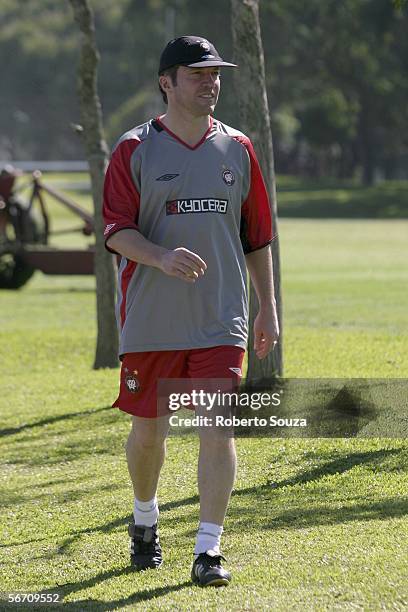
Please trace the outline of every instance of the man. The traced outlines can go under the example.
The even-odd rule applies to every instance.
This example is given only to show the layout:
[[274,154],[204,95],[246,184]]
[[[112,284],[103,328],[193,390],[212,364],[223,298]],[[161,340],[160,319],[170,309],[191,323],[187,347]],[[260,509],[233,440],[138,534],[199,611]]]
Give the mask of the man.
[[[121,336],[120,355],[122,361],[120,391],[114,406],[132,415],[132,428],[127,445],[127,462],[134,490],[134,520],[129,527],[132,563],[137,569],[156,568],[163,562],[157,529],[159,511],[156,494],[160,471],[164,460],[168,418],[157,414],[156,382],[160,379],[172,378],[239,379],[247,340],[248,315],[246,277],[247,267],[259,299],[260,309],[255,322],[255,350],[259,359],[265,358],[278,339],[278,326],[274,295],[270,243],[273,237],[269,202],[259,166],[249,139],[241,133],[212,118],[220,88],[220,66],[236,66],[223,60],[211,42],[196,36],[185,36],[169,42],[160,57],[159,86],[168,108],[164,115],[131,130],[122,136],[115,148],[106,174],[104,198],[105,233],[107,248],[120,256],[117,314]],[[221,565],[220,542],[224,519],[235,476],[236,464],[234,441],[231,437],[215,435],[205,427],[200,429],[198,479],[200,498],[200,523],[197,535],[192,572],[192,581],[202,586],[228,585],[232,576]]]

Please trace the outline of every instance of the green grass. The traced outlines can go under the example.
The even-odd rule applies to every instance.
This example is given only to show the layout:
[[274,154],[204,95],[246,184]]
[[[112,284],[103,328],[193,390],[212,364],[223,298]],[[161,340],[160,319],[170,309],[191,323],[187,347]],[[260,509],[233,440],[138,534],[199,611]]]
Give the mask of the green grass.
[[408,219],[408,190],[406,181],[385,181],[371,187],[362,186],[355,182],[346,180],[342,181],[331,179],[307,179],[289,176],[277,176],[277,185],[279,213],[281,217],[304,218],[361,218]]
[[[371,187],[362,186],[355,181],[328,178],[316,180],[291,176],[279,175],[277,179],[278,205],[279,216],[292,218],[365,219],[408,219],[408,181],[384,181]],[[89,197],[90,189],[89,176],[85,173],[57,173],[43,175],[43,182],[66,194],[91,213],[93,208]],[[46,195],[45,199],[52,221],[52,228],[57,230],[75,227],[75,218],[51,197]],[[88,244],[89,240],[82,237],[82,244]],[[57,239],[65,244],[66,237]],[[27,198],[29,191],[27,188],[23,193]],[[22,178],[21,183],[27,180]],[[51,243],[56,243],[54,238]]]
[[[196,483],[197,442],[193,436],[172,436],[160,486],[161,536],[166,561],[161,571],[136,574],[128,570],[126,523],[133,504],[123,448],[129,425],[129,417],[109,408],[117,389],[118,370],[92,371],[95,331],[93,277],[47,278],[38,273],[21,292],[1,292],[0,361],[2,365],[1,400],[2,519],[0,591],[59,592],[67,609],[78,610],[217,610],[407,610],[406,553],[408,541],[408,445],[405,439],[238,439],[239,477],[225,524],[224,549],[234,580],[228,589],[201,590],[190,586],[189,575],[198,511]],[[369,221],[281,220],[279,228],[283,269],[285,375],[293,377],[408,377],[408,342],[406,306],[408,221]]]
[[343,220],[281,220],[279,229],[282,245],[285,358],[285,375],[291,377],[302,375],[306,377],[408,377],[407,329],[408,315],[406,292],[408,277],[408,222],[401,220],[386,221],[374,220],[359,221]]

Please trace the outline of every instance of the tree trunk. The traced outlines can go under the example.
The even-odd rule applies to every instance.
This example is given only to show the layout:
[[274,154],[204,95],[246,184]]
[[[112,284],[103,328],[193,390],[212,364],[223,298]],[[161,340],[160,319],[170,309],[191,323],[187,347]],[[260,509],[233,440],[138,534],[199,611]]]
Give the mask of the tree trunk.
[[[231,18],[234,53],[234,61],[240,66],[235,72],[236,93],[240,112],[240,129],[250,137],[256,151],[268,189],[271,205],[274,230],[277,233],[277,205],[271,128],[265,82],[264,60],[259,18],[258,0],[231,0]],[[250,309],[247,381],[251,382],[257,379],[274,377],[283,373],[282,339],[283,338],[279,243],[277,237],[271,244],[274,272],[274,282],[280,328],[280,339],[273,352],[262,361],[258,360],[253,349],[253,323],[258,310],[258,300],[251,282],[250,297]]]
[[99,57],[96,45],[93,13],[90,5],[89,0],[69,0],[74,12],[74,17],[79,27],[81,34],[81,46],[80,61],[78,71],[79,82],[78,86],[81,118],[85,148],[90,170],[94,208],[96,244],[95,266],[97,309],[97,340],[94,364],[95,369],[106,367],[118,367],[118,336],[115,315],[115,291],[116,275],[112,255],[104,249],[102,207],[104,173],[108,158],[108,149],[103,135],[101,106],[97,92],[97,66]]
[[369,104],[364,97],[361,101],[361,106],[358,129],[358,133],[359,149],[362,166],[362,181],[365,186],[371,186],[374,184],[375,174],[375,165],[376,161],[375,156],[375,141],[373,135],[372,121],[370,121],[369,111]]

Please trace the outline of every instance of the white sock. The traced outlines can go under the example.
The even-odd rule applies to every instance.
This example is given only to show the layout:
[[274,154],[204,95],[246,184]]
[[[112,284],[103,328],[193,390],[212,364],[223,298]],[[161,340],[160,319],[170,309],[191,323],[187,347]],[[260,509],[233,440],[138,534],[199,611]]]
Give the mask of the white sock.
[[159,512],[156,495],[152,500],[148,501],[141,501],[134,497],[134,513],[135,525],[141,525],[151,527],[158,521]]
[[194,553],[197,556],[202,553],[208,552],[209,551],[215,554],[220,554],[220,541],[223,530],[223,526],[212,523],[204,522],[200,522],[196,538],[196,543]]

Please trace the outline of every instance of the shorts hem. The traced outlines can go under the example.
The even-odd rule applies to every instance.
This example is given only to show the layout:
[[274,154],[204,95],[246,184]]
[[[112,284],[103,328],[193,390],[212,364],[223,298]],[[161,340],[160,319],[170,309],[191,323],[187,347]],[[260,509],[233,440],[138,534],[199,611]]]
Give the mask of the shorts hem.
[[238,341],[231,338],[231,342],[220,342],[212,341],[207,344],[201,342],[199,346],[195,345],[182,344],[176,345],[174,343],[170,344],[160,344],[132,345],[121,348],[120,355],[131,353],[143,352],[158,351],[187,350],[197,350],[207,348],[213,348],[223,346],[235,346],[244,350],[247,348],[247,342],[242,339]]
[[155,413],[156,414],[138,414],[139,410],[135,409],[134,407],[130,408],[120,405],[116,402],[112,404],[112,408],[115,408],[131,416],[137,416],[143,418],[159,418],[159,415]]

